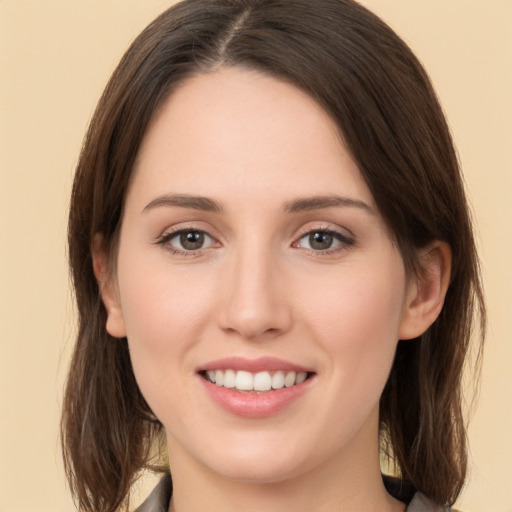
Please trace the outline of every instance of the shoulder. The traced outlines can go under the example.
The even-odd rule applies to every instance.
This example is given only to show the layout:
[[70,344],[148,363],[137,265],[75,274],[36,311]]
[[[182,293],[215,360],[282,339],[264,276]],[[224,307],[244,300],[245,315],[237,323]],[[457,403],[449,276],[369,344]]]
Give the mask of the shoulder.
[[[172,483],[170,474],[166,474],[161,480],[154,490],[144,502],[135,512],[167,512],[172,492]],[[409,503],[405,512],[459,512],[454,509],[445,507],[438,505],[419,492],[416,492]]]
[[412,500],[407,507],[405,512],[458,512],[454,509],[450,508],[439,505],[435,503],[422,494],[418,492],[414,495]]
[[166,474],[161,480],[145,501],[134,512],[167,512],[172,494],[172,482],[170,474]]
[[408,504],[405,512],[459,512],[455,509],[442,506],[429,499],[423,494],[417,491],[415,487],[408,481],[387,475],[383,475],[383,482],[387,490],[392,496],[398,500]]

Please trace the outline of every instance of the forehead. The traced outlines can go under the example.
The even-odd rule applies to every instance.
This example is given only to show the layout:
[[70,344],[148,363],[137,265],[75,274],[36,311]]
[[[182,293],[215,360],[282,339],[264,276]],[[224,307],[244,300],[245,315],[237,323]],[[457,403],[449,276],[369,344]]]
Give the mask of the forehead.
[[135,166],[132,189],[142,189],[149,194],[166,187],[173,193],[189,193],[192,186],[195,194],[222,196],[248,190],[268,196],[271,191],[292,196],[308,194],[330,194],[336,187],[338,193],[348,194],[372,202],[371,195],[365,184],[355,163],[343,144],[336,125],[325,111],[311,97],[292,85],[261,73],[237,68],[223,68],[215,72],[194,76],[177,89],[160,107],[151,121],[140,148]]

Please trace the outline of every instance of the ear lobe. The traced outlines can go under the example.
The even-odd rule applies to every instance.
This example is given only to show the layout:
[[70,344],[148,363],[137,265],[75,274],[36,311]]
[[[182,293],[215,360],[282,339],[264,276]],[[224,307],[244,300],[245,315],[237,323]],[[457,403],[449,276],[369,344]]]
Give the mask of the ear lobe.
[[106,331],[112,336],[118,338],[122,338],[126,336],[126,330],[116,284],[109,265],[108,256],[104,248],[103,238],[100,234],[96,234],[93,238],[93,242],[91,248],[94,272],[98,285],[103,303],[107,313]]
[[445,242],[436,241],[420,251],[419,258],[421,267],[420,274],[409,285],[399,332],[399,339],[413,339],[424,333],[436,320],[442,309],[450,281],[451,267],[451,250],[449,245]]

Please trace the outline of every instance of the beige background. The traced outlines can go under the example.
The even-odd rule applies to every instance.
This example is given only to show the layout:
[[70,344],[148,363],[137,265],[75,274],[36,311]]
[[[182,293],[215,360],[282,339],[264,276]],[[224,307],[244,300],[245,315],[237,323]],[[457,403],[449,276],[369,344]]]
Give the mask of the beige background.
[[[163,0],[0,0],[0,512],[60,512],[73,510],[62,475],[58,445],[58,418],[63,382],[73,336],[73,317],[65,257],[66,210],[72,174],[86,126],[106,79],[130,41],[154,16],[171,3]],[[512,345],[508,326],[512,310],[512,0],[368,0],[364,2],[393,26],[413,48],[429,70],[449,118],[465,172],[469,195],[473,204],[483,262],[490,321],[480,398],[470,430],[472,453],[471,479],[458,505],[467,512],[512,512],[512,441]]]

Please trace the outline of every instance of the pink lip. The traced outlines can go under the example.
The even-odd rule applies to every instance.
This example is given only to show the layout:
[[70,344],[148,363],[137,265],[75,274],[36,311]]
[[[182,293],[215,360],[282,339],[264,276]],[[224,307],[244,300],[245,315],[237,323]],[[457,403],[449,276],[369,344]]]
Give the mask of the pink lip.
[[255,373],[262,371],[275,371],[279,370],[311,373],[311,370],[299,365],[275,358],[265,357],[253,360],[237,357],[231,357],[213,361],[206,364],[198,369],[198,376],[205,390],[212,400],[224,410],[234,415],[245,418],[262,418],[271,416],[278,413],[288,407],[302,396],[309,389],[316,379],[314,375],[301,383],[290,387],[261,393],[250,392],[246,393],[216,385],[205,378],[202,373],[209,370],[226,369],[232,369],[236,371],[243,370]]
[[312,372],[312,370],[296,364],[287,361],[272,357],[264,357],[256,359],[250,359],[239,357],[228,357],[209,362],[197,369],[198,372],[221,369],[219,370],[231,369],[237,371],[241,370],[256,373],[262,371],[276,371],[281,370],[285,371],[306,372]]
[[274,415],[289,406],[301,396],[305,393],[315,379],[310,378],[300,384],[289,387],[262,393],[246,393],[232,390],[215,384],[201,377],[199,377],[206,391],[216,404],[228,412],[237,416],[248,418],[262,418]]

